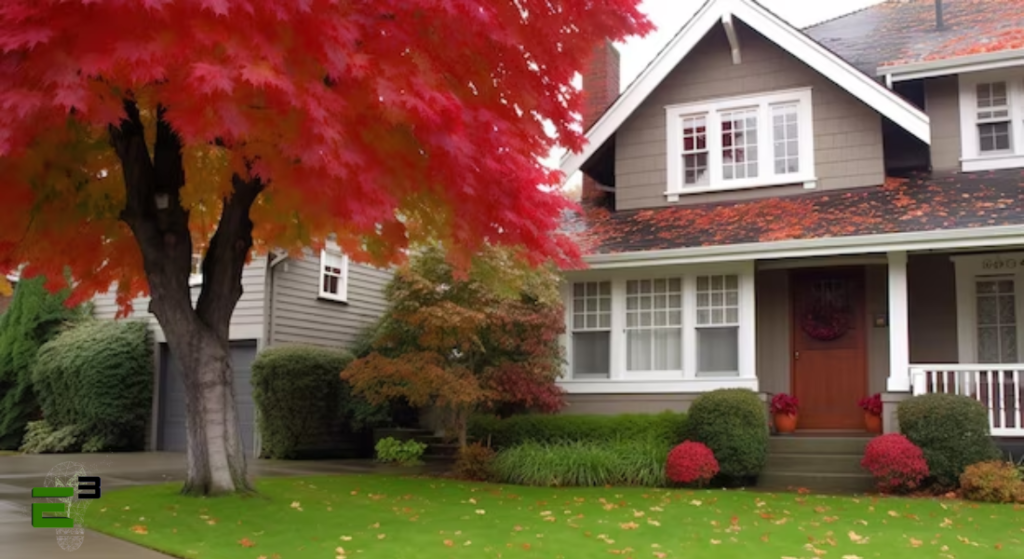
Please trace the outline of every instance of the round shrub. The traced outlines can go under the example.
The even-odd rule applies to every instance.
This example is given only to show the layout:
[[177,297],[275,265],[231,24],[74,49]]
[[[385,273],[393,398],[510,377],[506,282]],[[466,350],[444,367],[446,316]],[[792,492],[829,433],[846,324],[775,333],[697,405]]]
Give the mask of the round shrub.
[[872,439],[867,446],[860,465],[872,474],[880,491],[887,493],[905,493],[919,488],[929,472],[922,450],[901,434],[887,434]]
[[486,481],[492,478],[492,466],[495,455],[495,451],[491,448],[484,446],[479,443],[473,443],[460,449],[453,469],[454,475],[460,479],[475,481]]
[[1024,493],[1024,484],[1020,473],[1013,463],[1001,460],[992,460],[971,465],[966,468],[959,480],[964,497],[970,500],[995,503],[1015,503]]
[[[147,422],[151,413],[153,390],[153,348],[151,335],[146,322],[88,320],[68,329],[41,347],[32,374],[33,386],[43,411],[44,418],[49,428],[56,432],[73,429],[81,434],[81,450],[88,452],[139,450],[143,448]],[[46,451],[36,445],[35,450]],[[65,447],[65,451],[77,450]]]
[[687,439],[703,443],[711,449],[720,466],[720,473],[729,483],[744,483],[757,476],[763,468],[766,461],[769,432],[765,407],[756,393],[745,389],[721,389],[700,395],[690,407],[687,420]]
[[681,484],[703,486],[709,483],[719,472],[719,465],[712,451],[704,444],[690,441],[686,441],[671,450],[667,457],[666,468],[666,476],[670,481]]
[[955,487],[967,466],[975,463],[998,459],[1001,455],[991,438],[987,409],[979,402],[969,397],[949,394],[927,394],[902,401],[897,410],[897,418],[902,432],[909,440],[922,449],[931,474],[937,483],[944,487]]

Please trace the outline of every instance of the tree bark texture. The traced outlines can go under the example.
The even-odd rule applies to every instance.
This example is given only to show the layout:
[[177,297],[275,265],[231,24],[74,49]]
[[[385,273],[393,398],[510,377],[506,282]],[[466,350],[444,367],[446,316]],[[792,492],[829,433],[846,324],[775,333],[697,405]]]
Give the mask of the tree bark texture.
[[163,109],[158,109],[156,141],[152,157],[145,143],[143,126],[136,104],[125,101],[126,116],[119,126],[109,128],[111,143],[122,163],[127,197],[121,218],[131,229],[140,248],[150,291],[150,312],[156,316],[172,353],[181,365],[186,398],[188,471],[183,494],[208,495],[251,491],[246,469],[246,458],[241,440],[233,387],[233,369],[230,361],[229,320],[242,293],[241,274],[252,245],[252,224],[248,212],[262,189],[260,181],[235,175],[232,194],[224,201],[219,223],[202,263],[203,283],[198,301],[193,309],[189,283],[193,255],[188,210],[180,205],[180,191],[185,182],[181,140],[163,119]]

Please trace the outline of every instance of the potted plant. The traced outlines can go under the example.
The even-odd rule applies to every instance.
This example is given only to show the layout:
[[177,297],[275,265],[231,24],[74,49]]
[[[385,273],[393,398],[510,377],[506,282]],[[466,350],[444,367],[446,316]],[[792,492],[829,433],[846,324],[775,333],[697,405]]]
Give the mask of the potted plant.
[[857,403],[864,411],[864,415],[866,430],[870,433],[878,434],[882,433],[882,422],[881,418],[882,408],[881,394],[877,393],[871,396],[863,398]]
[[776,431],[781,434],[786,434],[794,432],[797,425],[799,402],[797,398],[793,396],[783,393],[775,395],[772,399],[770,407],[770,411],[773,416]]

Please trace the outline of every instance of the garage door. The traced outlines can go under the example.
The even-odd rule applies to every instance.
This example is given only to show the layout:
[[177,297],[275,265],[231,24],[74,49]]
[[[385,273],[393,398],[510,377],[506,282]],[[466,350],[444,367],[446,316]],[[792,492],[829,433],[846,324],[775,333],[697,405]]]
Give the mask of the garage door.
[[[187,433],[186,429],[185,396],[180,365],[171,355],[167,344],[161,344],[161,376],[158,439],[158,450],[185,452]],[[256,341],[231,342],[231,356],[234,374],[234,390],[240,426],[240,434],[247,455],[252,457],[255,437],[255,408],[252,395],[251,368],[257,352]]]

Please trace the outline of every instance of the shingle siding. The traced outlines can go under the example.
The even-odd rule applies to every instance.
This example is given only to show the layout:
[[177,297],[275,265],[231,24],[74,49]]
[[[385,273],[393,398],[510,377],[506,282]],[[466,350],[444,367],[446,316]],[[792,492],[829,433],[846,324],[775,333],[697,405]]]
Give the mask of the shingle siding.
[[[616,136],[616,209],[634,209],[670,205],[663,194],[667,189],[666,157],[667,147],[665,105],[705,101],[720,98],[806,87],[812,88],[814,118],[816,171],[819,189],[826,190],[881,185],[884,179],[881,115],[788,53],[743,24],[738,24],[738,30],[742,47],[742,64],[733,66],[727,36],[719,26],[713,29],[619,129]],[[682,196],[678,204],[700,203],[769,197],[804,192],[802,184],[718,193]]]
[[959,100],[959,81],[956,75],[925,80],[926,99],[925,108],[931,122],[931,161],[933,169],[940,171],[960,171],[961,143],[961,134]]

